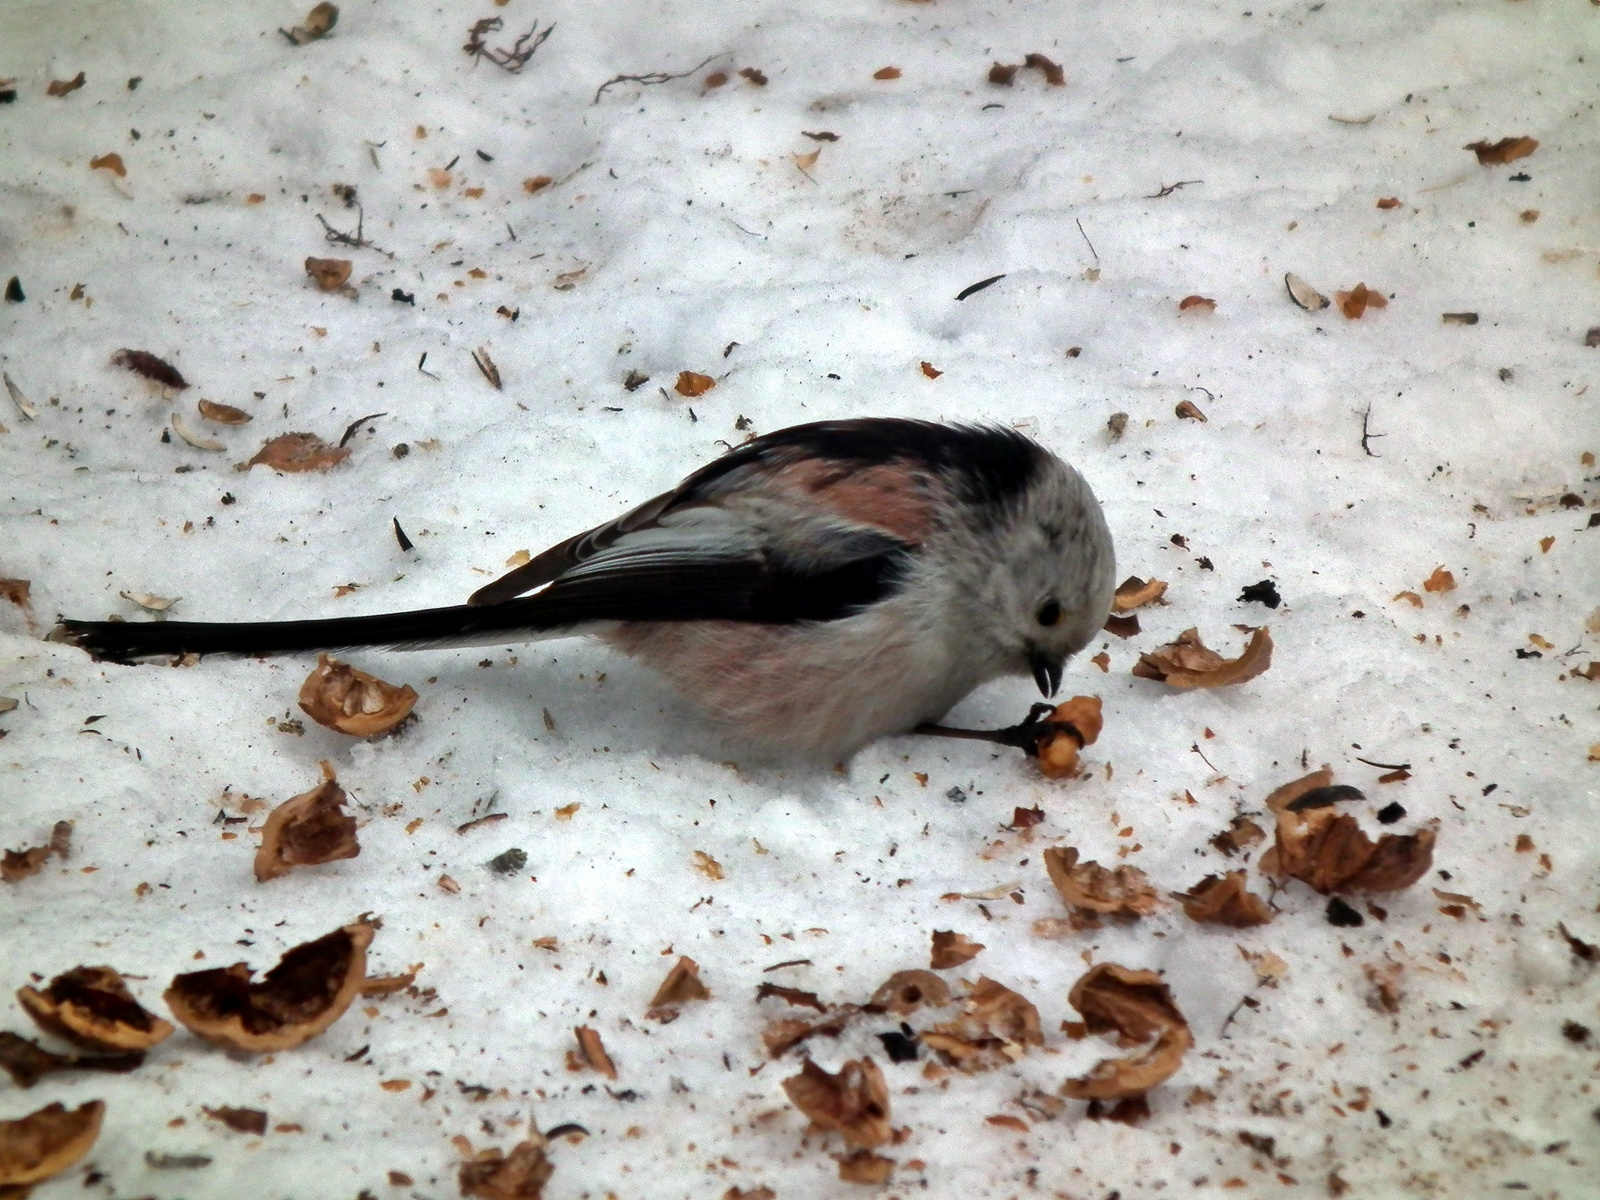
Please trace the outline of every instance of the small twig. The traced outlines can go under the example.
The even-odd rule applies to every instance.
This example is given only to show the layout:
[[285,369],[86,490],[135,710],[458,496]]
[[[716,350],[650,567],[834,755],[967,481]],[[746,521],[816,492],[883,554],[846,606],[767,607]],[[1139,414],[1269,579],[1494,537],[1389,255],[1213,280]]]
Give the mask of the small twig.
[[610,87],[623,82],[632,82],[648,86],[683,78],[693,74],[715,59],[729,52],[719,52],[708,57],[689,69],[678,73],[654,72],[638,75],[620,74],[600,85],[595,94],[592,105],[597,105],[603,95]]
[[1099,266],[1099,259],[1096,251],[1083,228],[1081,221],[1075,218],[1075,223],[1080,233],[1091,251],[1096,265]]
[[1204,754],[1200,749],[1197,742],[1191,744],[1191,751],[1198,754],[1211,770],[1220,774],[1217,769]]
[[1387,764],[1365,759],[1358,756],[1356,760],[1357,761],[1372,767],[1385,770],[1409,770],[1412,764],[1408,763],[1402,764]]
[[472,352],[473,360],[488,382],[497,390],[502,390],[501,376],[497,367],[485,348],[481,347]]
[[349,424],[345,430],[338,444],[339,448],[345,446],[354,435],[362,424],[370,420],[388,415],[385,411],[364,416]]
[[483,35],[503,28],[503,21],[498,16],[479,19],[469,30],[469,39],[462,49],[477,59],[485,59],[509,73],[520,73],[534,54],[553,32],[555,26],[554,22],[540,33],[537,19],[528,32],[518,37],[511,50],[496,50],[487,46]]
[[1219,1031],[1219,1037],[1226,1037],[1228,1029],[1242,1009],[1248,1007],[1253,1009],[1259,1007],[1259,1002],[1254,1001],[1254,993],[1259,990],[1265,984],[1259,983],[1246,994],[1229,1013]]
[[1047,716],[1055,711],[1055,706],[1044,703],[1036,703],[1031,706],[1028,716],[1021,722],[1013,726],[995,730],[978,730],[950,727],[930,723],[918,725],[912,732],[924,735],[983,741],[1021,749],[1029,756],[1037,756],[1040,735],[1047,725]]
[[441,379],[437,374],[427,371],[424,365],[429,352],[423,351],[420,356],[417,368],[419,372],[435,380]]
[[1184,187],[1203,183],[1203,180],[1180,180],[1171,185],[1162,185],[1157,193],[1148,195],[1142,198],[1163,198]]
[[1362,426],[1361,445],[1366,455],[1374,457],[1382,457],[1372,451],[1369,444],[1371,440],[1388,436],[1384,434],[1377,434],[1370,432],[1369,425],[1371,409],[1370,403],[1362,414]]

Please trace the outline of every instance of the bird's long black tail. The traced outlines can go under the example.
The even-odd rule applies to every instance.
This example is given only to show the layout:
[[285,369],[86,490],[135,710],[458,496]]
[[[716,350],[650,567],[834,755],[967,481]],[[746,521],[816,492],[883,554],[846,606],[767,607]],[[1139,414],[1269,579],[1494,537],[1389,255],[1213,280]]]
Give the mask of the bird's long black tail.
[[128,662],[143,658],[196,654],[263,655],[364,646],[381,646],[405,649],[536,639],[557,631],[577,614],[533,613],[531,605],[516,603],[484,607],[456,606],[368,616],[276,622],[217,623],[169,621],[87,621],[62,619],[50,639],[78,646],[100,660]]

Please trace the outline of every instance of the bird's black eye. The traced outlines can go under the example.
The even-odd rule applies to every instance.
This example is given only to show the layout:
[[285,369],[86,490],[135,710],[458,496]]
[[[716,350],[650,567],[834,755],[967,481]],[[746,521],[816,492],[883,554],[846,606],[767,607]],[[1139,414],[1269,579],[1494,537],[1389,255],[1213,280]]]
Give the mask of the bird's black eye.
[[1053,600],[1049,600],[1040,607],[1036,615],[1036,619],[1041,626],[1048,627],[1054,626],[1061,620],[1062,612],[1059,603]]

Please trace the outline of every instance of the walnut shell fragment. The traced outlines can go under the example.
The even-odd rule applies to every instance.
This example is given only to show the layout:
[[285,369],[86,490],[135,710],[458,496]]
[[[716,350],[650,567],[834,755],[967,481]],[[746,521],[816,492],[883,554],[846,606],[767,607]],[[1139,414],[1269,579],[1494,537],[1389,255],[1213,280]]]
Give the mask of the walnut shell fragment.
[[1308,311],[1317,311],[1328,306],[1330,302],[1327,297],[1318,292],[1302,278],[1292,272],[1285,275],[1285,283],[1287,291],[1295,304]]
[[31,1186],[55,1177],[87,1155],[97,1139],[104,1113],[104,1102],[95,1099],[70,1112],[59,1101],[17,1120],[0,1121],[0,1187],[6,1195],[26,1196]]
[[1036,746],[1040,771],[1048,778],[1067,778],[1077,775],[1080,749],[1095,742],[1103,726],[1102,707],[1099,697],[1076,696],[1058,706],[1042,723]]
[[[9,1031],[0,1031],[0,1069],[7,1073],[19,1088],[30,1088],[43,1078],[58,1071],[85,1070],[124,1073],[138,1069],[146,1059],[144,1051],[82,1054],[59,1054],[45,1049],[35,1042]],[[4,1199],[5,1193],[0,1190],[0,1200]]]
[[487,1200],[539,1200],[544,1185],[553,1174],[554,1168],[545,1155],[545,1141],[542,1137],[535,1141],[522,1141],[507,1155],[497,1148],[485,1149],[459,1167],[458,1180],[461,1196]]
[[686,956],[681,956],[669,972],[650,1003],[647,1014],[650,1018],[666,1022],[676,1018],[680,1006],[687,1002],[704,1000],[710,998],[710,992],[700,980],[698,964]]
[[1130,576],[1117,587],[1114,593],[1112,603],[1112,612],[1119,614],[1161,601],[1168,587],[1167,582],[1152,578],[1147,581],[1135,576]]
[[294,431],[266,441],[256,455],[247,462],[236,466],[236,470],[247,471],[257,465],[265,465],[276,471],[291,473],[326,470],[348,458],[353,451],[347,447],[336,447],[328,444],[315,434]]
[[1115,1032],[1122,1046],[1149,1044],[1142,1052],[1125,1058],[1103,1060],[1082,1078],[1066,1080],[1060,1093],[1074,1099],[1113,1100],[1142,1095],[1177,1072],[1186,1051],[1193,1045],[1193,1036],[1159,973],[1106,963],[1095,966],[1073,985],[1068,1002],[1083,1015],[1089,1033]]
[[613,1081],[618,1078],[618,1073],[613,1061],[605,1049],[599,1032],[589,1026],[579,1026],[574,1029],[575,1035],[584,1064]]
[[19,1004],[42,1030],[81,1046],[102,1051],[146,1051],[173,1033],[173,1025],[145,1010],[133,997],[121,975],[109,966],[77,967],[55,977],[43,991],[25,985],[15,994]]
[[1335,806],[1340,800],[1359,799],[1360,792],[1331,784],[1332,772],[1325,768],[1278,788],[1267,800],[1277,817],[1276,842],[1258,864],[1263,873],[1297,879],[1324,895],[1343,892],[1400,890],[1413,884],[1431,868],[1436,829],[1428,826],[1411,835],[1384,834],[1374,843],[1351,814],[1338,812]]
[[366,951],[374,935],[374,926],[358,922],[288,950],[260,982],[251,983],[253,972],[246,964],[176,975],[163,997],[178,1021],[200,1038],[228,1048],[257,1054],[299,1046],[324,1031],[348,1009],[365,981]]
[[1246,871],[1238,870],[1221,876],[1208,875],[1182,897],[1183,910],[1192,920],[1241,928],[1271,923],[1273,912],[1261,898],[1246,888]]
[[326,292],[336,291],[346,284],[352,272],[353,264],[350,260],[307,257],[304,263],[305,272],[316,284],[319,289]]
[[949,987],[943,979],[927,970],[904,970],[893,974],[875,991],[871,999],[871,1005],[903,1017],[924,1006],[941,1007],[950,1001]]
[[347,795],[337,782],[331,765],[325,761],[321,763],[324,779],[318,787],[283,802],[272,811],[262,828],[262,841],[254,859],[254,873],[259,883],[282,876],[298,866],[308,866],[357,857],[361,851],[356,837],[356,819],[343,809]]
[[1270,667],[1273,645],[1267,627],[1255,628],[1244,651],[1237,659],[1225,659],[1204,645],[1196,629],[1186,630],[1173,642],[1141,654],[1131,672],[1137,677],[1155,680],[1177,688],[1219,687],[1243,682],[1262,674]]
[[408,685],[397,687],[321,653],[317,666],[302,685],[298,699],[299,707],[319,724],[354,737],[372,737],[392,729],[410,714],[418,698],[418,693]]
[[981,953],[985,946],[953,931],[934,931],[931,940],[930,967],[936,970],[952,968],[966,963]]
[[883,1145],[891,1139],[890,1106],[887,1084],[881,1071],[870,1057],[845,1062],[837,1074],[831,1074],[807,1058],[799,1074],[784,1080],[782,1085],[791,1102],[819,1129],[840,1134],[849,1147],[867,1149]]
[[1043,851],[1043,858],[1052,883],[1069,907],[1082,912],[1104,915],[1138,917],[1149,915],[1160,907],[1159,897],[1143,872],[1134,867],[1123,865],[1108,869],[1091,860],[1079,863],[1079,851],[1073,847],[1051,847]]
[[965,1071],[980,1071],[1006,1065],[1022,1057],[1030,1045],[1043,1045],[1043,1038],[1038,1011],[1025,997],[987,977],[981,977],[965,1000],[962,1013],[954,1020],[934,1027],[920,1035],[923,1044],[936,1051],[948,1062]]

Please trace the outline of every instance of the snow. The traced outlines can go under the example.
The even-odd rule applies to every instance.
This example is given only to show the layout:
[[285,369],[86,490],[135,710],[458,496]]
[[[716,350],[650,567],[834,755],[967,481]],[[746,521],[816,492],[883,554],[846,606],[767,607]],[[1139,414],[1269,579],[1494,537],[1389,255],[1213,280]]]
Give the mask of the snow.
[[[19,276],[27,299],[0,305],[0,359],[39,417],[0,401],[1,576],[32,580],[31,611],[0,602],[0,731],[0,843],[39,845],[57,819],[75,820],[73,859],[0,891],[5,987],[108,961],[152,1008],[172,973],[246,959],[254,968],[368,910],[381,916],[372,970],[422,964],[423,996],[362,1002],[318,1040],[268,1059],[238,1059],[179,1032],[132,1075],[61,1075],[3,1096],[0,1117],[104,1097],[92,1195],[455,1196],[456,1135],[481,1148],[575,1121],[591,1136],[553,1145],[550,1197],[857,1194],[779,1087],[801,1056],[766,1061],[760,1029],[798,1011],[753,996],[768,981],[860,1003],[894,970],[926,966],[930,931],[954,928],[987,948],[950,980],[992,976],[1038,1004],[1047,1042],[1002,1070],[936,1079],[884,1060],[878,1017],[808,1047],[827,1069],[870,1053],[890,1078],[897,1196],[1330,1195],[1335,1172],[1356,1196],[1591,1195],[1600,1151],[1600,983],[1556,929],[1600,943],[1600,685],[1573,673],[1600,655],[1597,452],[1595,106],[1600,9],[1552,0],[1442,4],[903,3],[346,5],[330,38],[295,48],[275,30],[304,18],[289,6],[12,2],[0,15],[0,72],[19,92],[0,112],[0,277]],[[1107,721],[1080,781],[1048,782],[1016,752],[910,737],[874,744],[841,770],[744,762],[643,670],[582,642],[349,658],[422,694],[417,725],[390,741],[283,731],[310,658],[120,668],[40,640],[56,613],[147,619],[119,591],[180,596],[179,619],[330,616],[459,602],[520,550],[536,551],[656,493],[745,435],[820,417],[876,414],[1004,421],[1025,429],[1081,468],[1104,502],[1124,573],[1169,580],[1169,606],[1140,610],[1144,633],[1070,666],[1065,690],[1103,696]],[[1177,891],[1233,866],[1207,840],[1278,785],[1323,763],[1367,793],[1362,818],[1399,799],[1405,832],[1438,821],[1437,870],[1356,929],[1330,926],[1323,897],[1292,883],[1260,930],[1195,926],[1176,905],[1140,922],[1044,938],[1034,922],[1064,916],[1039,854],[1058,843]],[[1090,960],[1163,970],[1197,1043],[1140,1126],[1033,1114],[1014,1103],[1117,1052],[1106,1039],[1065,1039],[1066,993]],[[257,885],[250,837],[213,823],[249,795],[275,803],[314,786],[326,758],[360,807],[362,855]],[[1136,655],[1192,627],[1229,655],[1264,621],[1278,644],[1272,670],[1237,688],[1178,693],[1128,675]],[[358,416],[383,412],[351,436],[352,459],[325,474],[235,473],[267,436],[308,429],[334,441]],[[502,16],[501,47],[538,19],[557,28],[519,75],[461,53],[472,20]],[[712,997],[660,1025],[644,1009],[677,955],[695,958]],[[1393,299],[1357,321],[1290,303],[1287,270],[1329,295],[1363,281]],[[1020,679],[982,689],[950,721],[1009,725],[1034,697]],[[122,346],[164,356],[195,386],[172,397],[109,362]],[[621,1078],[568,1071],[574,1025],[598,1029]],[[353,258],[356,298],[314,289],[307,255]],[[229,1133],[199,1111],[227,1103],[269,1111],[265,1138]],[[355,186],[369,249],[329,244],[319,223],[356,229],[333,184]],[[1002,88],[986,72],[1034,51],[1064,65],[1064,88],[1027,69]],[[1481,167],[1463,144],[1529,134],[1532,157]],[[219,454],[160,439],[173,411],[229,446]],[[1375,1010],[1366,969],[1399,964],[1399,1011]],[[200,421],[198,396],[253,412],[237,430]],[[211,1155],[199,1171],[149,1169],[145,1152]],[[1270,577],[1285,599],[1275,612],[1235,597]],[[670,394],[681,370],[718,378],[698,400]],[[614,75],[688,71],[684,79],[595,90]],[[1481,908],[1452,919],[1431,889],[1469,894]],[[512,878],[484,865],[514,845],[530,858]],[[1363,760],[1411,764],[1411,779],[1385,785]],[[469,356],[483,346],[505,380],[493,391]],[[1013,808],[1036,806],[1044,824],[1009,832]],[[45,86],[83,70],[84,88],[56,99]],[[1247,955],[1287,963],[1266,987]],[[1023,899],[950,899],[1010,884]],[[114,149],[126,178],[87,164]],[[492,806],[508,819],[455,833]],[[1440,565],[1459,587],[1422,591]]]

